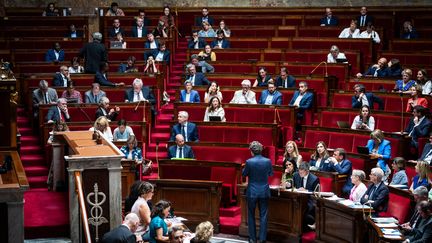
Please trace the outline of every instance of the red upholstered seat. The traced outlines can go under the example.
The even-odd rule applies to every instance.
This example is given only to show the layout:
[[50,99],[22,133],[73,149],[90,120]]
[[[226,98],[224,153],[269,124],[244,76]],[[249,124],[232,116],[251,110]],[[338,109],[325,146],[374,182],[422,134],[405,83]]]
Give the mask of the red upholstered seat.
[[333,180],[332,178],[320,177],[319,176],[321,191],[324,192],[333,192]]
[[302,234],[302,238],[301,242],[304,243],[311,243],[315,242],[316,234],[314,231],[309,231],[311,232],[307,232]]
[[407,173],[408,181],[408,186],[411,186],[413,177],[417,174],[415,171],[415,167],[407,166],[405,169],[406,175]]
[[330,137],[328,145],[329,148],[343,148],[347,151],[352,151],[353,143],[353,134],[335,133],[330,133]]
[[398,195],[394,193],[390,193],[389,196],[389,200],[387,212],[381,212],[379,216],[382,217],[393,217],[398,219],[399,223],[407,222],[409,219],[411,205],[410,204],[411,202],[409,198]]
[[237,195],[237,183],[236,172],[235,168],[223,167],[212,167],[211,170],[211,176],[210,180],[215,181],[221,181],[223,182],[222,187],[222,202],[224,205],[228,205],[234,202],[235,202],[235,198]]
[[365,166],[364,159],[357,158],[351,157],[349,158],[348,158],[352,163],[352,167],[353,169],[364,170],[365,168]]
[[318,131],[307,130],[305,134],[304,143],[304,147],[309,148],[315,148],[318,141],[324,141],[327,145],[329,142],[330,136],[328,132],[324,132]]
[[320,126],[325,127],[338,127],[337,122],[338,121],[343,121],[350,122],[350,114],[346,112],[340,112],[326,111],[322,111],[321,113]]
[[269,185],[280,185],[281,183],[282,172],[280,171],[272,171],[274,172],[273,176],[269,177],[268,180]]

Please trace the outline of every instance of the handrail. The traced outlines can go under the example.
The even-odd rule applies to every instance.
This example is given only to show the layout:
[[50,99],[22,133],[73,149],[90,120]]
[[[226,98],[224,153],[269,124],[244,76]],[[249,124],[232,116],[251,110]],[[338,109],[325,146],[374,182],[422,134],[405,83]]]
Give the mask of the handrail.
[[87,219],[89,219],[88,218],[85,206],[84,198],[81,180],[81,174],[79,171],[75,171],[74,176],[75,174],[75,180],[76,192],[78,196],[78,200],[81,213],[82,220],[84,229],[85,238],[87,243],[91,243],[92,242],[90,236],[90,231]]

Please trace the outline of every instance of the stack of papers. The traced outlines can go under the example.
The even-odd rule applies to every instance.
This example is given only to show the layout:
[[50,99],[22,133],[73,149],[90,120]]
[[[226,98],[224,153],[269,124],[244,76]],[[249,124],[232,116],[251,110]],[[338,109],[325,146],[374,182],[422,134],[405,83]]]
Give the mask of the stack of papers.
[[381,228],[382,233],[385,235],[400,236],[401,236],[401,232],[399,230],[395,229],[393,229]]
[[381,228],[397,228],[398,226],[397,224],[393,223],[376,223],[377,226]]
[[398,222],[399,221],[395,218],[391,217],[372,217],[374,218],[370,218],[376,223],[393,223],[397,224]]

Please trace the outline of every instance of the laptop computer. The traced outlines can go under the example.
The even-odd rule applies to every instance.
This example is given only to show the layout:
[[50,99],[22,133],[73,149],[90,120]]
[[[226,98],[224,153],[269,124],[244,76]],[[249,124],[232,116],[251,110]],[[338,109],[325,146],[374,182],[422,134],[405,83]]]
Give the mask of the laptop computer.
[[336,58],[336,62],[339,63],[346,63],[349,61],[345,58]]
[[220,122],[221,121],[221,117],[219,116],[209,116],[209,121],[219,121]]
[[357,153],[362,154],[369,155],[369,149],[367,147],[363,146],[357,146]]
[[350,128],[350,124],[348,122],[344,121],[337,121],[337,124],[339,128],[347,129]]
[[120,41],[110,41],[110,48],[113,49],[122,49],[122,44],[124,44]]

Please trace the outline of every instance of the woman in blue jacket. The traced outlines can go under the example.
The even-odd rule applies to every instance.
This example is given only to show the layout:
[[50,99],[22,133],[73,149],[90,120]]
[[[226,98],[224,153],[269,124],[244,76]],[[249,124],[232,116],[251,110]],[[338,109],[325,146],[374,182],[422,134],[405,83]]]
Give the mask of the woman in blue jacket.
[[387,177],[390,173],[390,169],[387,163],[391,156],[391,146],[390,141],[384,139],[384,135],[382,131],[378,129],[376,129],[370,134],[371,139],[368,141],[366,146],[368,147],[370,155],[372,159],[378,159],[378,163],[379,167],[383,170]]

